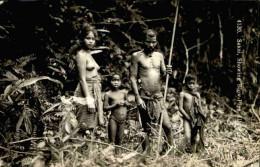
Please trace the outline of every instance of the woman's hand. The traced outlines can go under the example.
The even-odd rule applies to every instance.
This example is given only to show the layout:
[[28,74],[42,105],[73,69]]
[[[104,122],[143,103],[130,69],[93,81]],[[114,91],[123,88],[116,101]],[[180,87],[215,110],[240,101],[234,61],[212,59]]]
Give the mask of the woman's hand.
[[93,97],[89,96],[87,97],[86,98],[87,103],[88,111],[92,113],[93,112],[95,112],[95,101]]

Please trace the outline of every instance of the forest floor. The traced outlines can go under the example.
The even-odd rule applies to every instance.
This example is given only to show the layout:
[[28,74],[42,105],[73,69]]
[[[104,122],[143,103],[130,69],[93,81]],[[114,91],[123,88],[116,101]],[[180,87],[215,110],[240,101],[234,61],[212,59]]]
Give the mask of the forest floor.
[[[123,143],[121,147],[122,154],[116,156],[115,151],[119,147],[108,144],[107,130],[106,126],[97,128],[93,136],[87,130],[87,136],[93,137],[86,137],[80,140],[75,135],[72,127],[73,121],[66,112],[61,112],[55,116],[62,116],[62,120],[59,124],[56,132],[50,131],[44,131],[44,137],[31,138],[9,143],[10,145],[19,144],[30,144],[35,143],[36,149],[30,149],[25,152],[14,151],[14,147],[5,150],[6,152],[5,156],[0,157],[0,166],[12,166],[14,160],[10,164],[10,157],[16,157],[18,161],[16,166],[37,167],[49,166],[54,167],[82,167],[107,166],[116,167],[120,166],[137,167],[159,167],[163,166],[180,167],[209,167],[213,166],[226,167],[244,167],[248,166],[253,167],[258,167],[260,162],[260,123],[255,120],[246,119],[236,114],[224,114],[224,112],[217,112],[210,114],[205,125],[205,150],[201,152],[190,154],[188,153],[180,154],[178,147],[183,138],[182,118],[177,113],[170,115],[171,119],[174,140],[174,144],[163,156],[157,155],[158,149],[158,126],[155,125],[151,136],[152,150],[151,155],[144,155],[141,148],[142,138],[145,134],[142,130],[138,121],[134,120],[128,120]],[[68,126],[70,121],[71,127]],[[9,163],[7,160],[9,157]]]
[[[165,155],[157,157],[156,155],[157,149],[157,138],[155,134],[153,137],[153,151],[151,155],[144,158],[143,155],[133,152],[126,151],[119,156],[114,156],[113,149],[108,149],[114,147],[108,147],[100,151],[94,153],[90,159],[77,162],[83,166],[127,166],[131,167],[136,166],[160,167],[163,166],[186,167],[203,167],[216,166],[225,167],[229,166],[234,167],[244,167],[248,166],[253,167],[258,167],[260,162],[259,160],[260,156],[260,123],[250,122],[252,123],[246,123],[235,116],[230,115],[220,117],[222,118],[209,120],[206,125],[205,132],[205,142],[206,148],[204,152],[189,154],[187,153],[180,155],[178,150],[178,146],[183,137],[181,122],[173,124],[174,128],[174,146]],[[127,146],[133,145],[130,141],[126,140],[124,145]]]

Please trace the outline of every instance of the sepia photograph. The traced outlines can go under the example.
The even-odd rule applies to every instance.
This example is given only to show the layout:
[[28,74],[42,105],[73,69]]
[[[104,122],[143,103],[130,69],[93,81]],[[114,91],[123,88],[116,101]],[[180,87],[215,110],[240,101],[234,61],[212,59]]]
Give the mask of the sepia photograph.
[[259,53],[260,21],[260,0],[230,0],[102,0],[0,0],[0,167],[208,167],[260,167],[260,58]]

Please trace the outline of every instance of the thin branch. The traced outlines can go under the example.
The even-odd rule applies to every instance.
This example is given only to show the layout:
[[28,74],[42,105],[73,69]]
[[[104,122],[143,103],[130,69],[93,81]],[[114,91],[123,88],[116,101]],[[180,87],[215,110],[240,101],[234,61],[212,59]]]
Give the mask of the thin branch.
[[[83,141],[85,141],[92,142],[104,145],[110,146],[112,144],[101,142],[102,141],[97,141],[89,139],[84,139]],[[143,154],[138,152],[134,150],[129,149],[118,145],[112,145],[115,147],[123,149],[130,152],[134,152],[138,154],[143,155]],[[82,141],[82,140],[78,138],[69,138],[73,140],[78,140]]]
[[186,68],[185,75],[183,81],[184,84],[185,82],[185,80],[189,70],[189,49],[188,51],[187,46],[182,36],[181,39],[185,49],[186,61]]
[[246,163],[241,166],[242,167],[248,166],[249,165],[259,160],[259,157],[257,155],[256,157],[252,159]]
[[0,149],[2,149],[9,152],[11,151],[12,152],[20,154],[24,154],[35,155],[35,153],[26,152],[22,152],[13,150],[0,146]]
[[[255,111],[254,107],[255,107],[256,100],[258,99],[258,96],[260,92],[260,88],[259,87],[256,95],[256,96],[252,105],[251,106],[251,110],[253,113],[257,118],[260,123],[260,119],[258,115]],[[258,113],[259,113],[259,112],[258,111]]]
[[186,68],[185,75],[183,81],[184,84],[185,82],[186,76],[188,75],[189,69],[189,51],[193,49],[197,48],[202,45],[208,42],[214,35],[215,34],[211,34],[210,38],[209,38],[205,41],[199,44],[193,46],[189,48],[187,48],[187,46],[182,36],[181,39],[185,49],[186,61]]
[[[197,40],[197,55],[200,55],[200,46],[201,42],[200,41],[200,37],[198,37]],[[198,34],[200,34],[200,31],[198,27]]]
[[214,34],[212,34],[208,39],[201,43],[193,46],[187,49],[189,51],[198,47],[206,43],[212,38],[214,37]]
[[108,25],[123,24],[130,24],[144,22],[150,22],[157,21],[170,20],[170,19],[169,17],[165,17],[165,18],[149,19],[148,19],[140,21],[128,21],[122,22],[124,21],[120,22],[105,22],[91,23],[94,25]]
[[90,9],[85,9],[89,12],[93,12],[99,14],[105,14],[109,12],[117,10],[114,8],[110,8],[112,9],[108,9],[104,11],[97,11]]
[[218,14],[219,27],[220,39],[220,53],[219,54],[221,62],[223,58],[223,42],[224,42],[223,38],[222,27],[220,15]]
[[9,143],[10,145],[20,143],[26,142],[32,140],[37,140],[46,139],[43,137],[40,137],[36,138],[30,138],[18,141],[11,142]]

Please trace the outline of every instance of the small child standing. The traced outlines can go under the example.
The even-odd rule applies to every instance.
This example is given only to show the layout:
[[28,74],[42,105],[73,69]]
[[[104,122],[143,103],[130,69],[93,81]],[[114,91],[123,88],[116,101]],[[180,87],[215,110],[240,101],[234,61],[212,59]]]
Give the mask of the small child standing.
[[[111,111],[111,115],[110,115],[108,128],[109,138],[110,143],[116,144],[117,145],[121,145],[124,136],[125,122],[126,124],[127,108],[128,106],[132,106],[127,101],[127,95],[128,91],[124,89],[121,89],[121,76],[118,74],[112,74],[110,82],[111,86],[111,90],[107,92],[106,93],[104,99],[104,110],[107,111]],[[120,149],[116,149],[116,154],[120,154],[121,150]]]
[[197,78],[194,76],[189,74],[186,78],[186,89],[185,89],[180,93],[179,102],[179,110],[182,114],[183,116],[184,138],[180,146],[181,151],[185,151],[188,143],[190,144],[190,152],[193,153],[199,150],[200,149],[204,149],[204,123],[206,119],[206,117],[202,111],[201,108],[201,99],[200,94],[197,90]]

